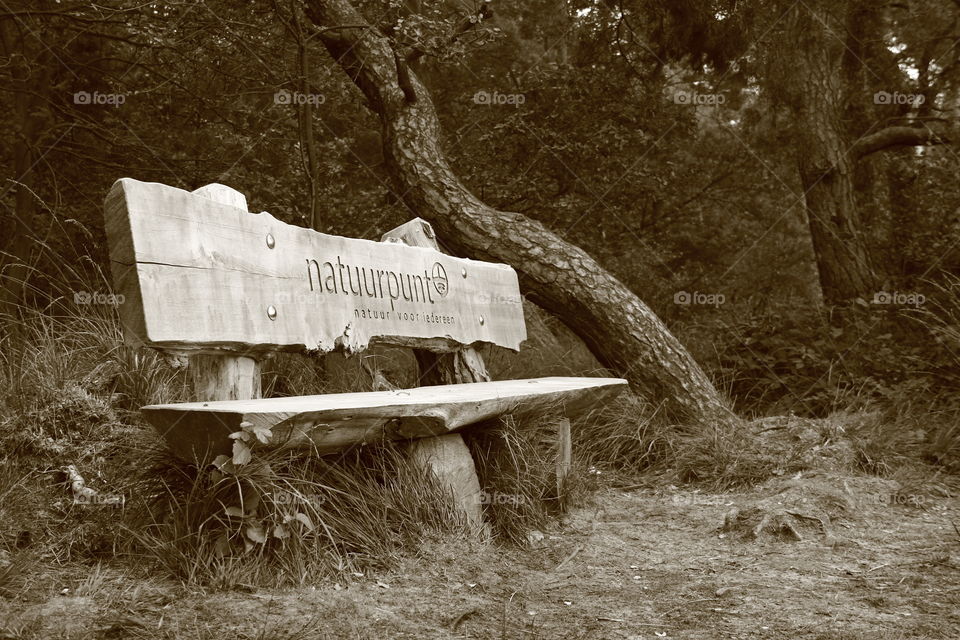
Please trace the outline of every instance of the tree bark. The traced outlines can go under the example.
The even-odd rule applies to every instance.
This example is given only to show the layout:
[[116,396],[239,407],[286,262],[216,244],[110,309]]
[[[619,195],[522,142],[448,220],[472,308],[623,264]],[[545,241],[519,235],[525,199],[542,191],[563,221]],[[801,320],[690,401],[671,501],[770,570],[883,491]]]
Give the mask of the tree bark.
[[795,91],[795,111],[798,129],[797,160],[805,201],[807,218],[815,253],[823,298],[830,305],[866,296],[876,289],[877,282],[856,200],[855,183],[856,158],[852,151],[852,140],[845,125],[850,108],[849,94],[852,71],[843,65],[847,49],[835,34],[844,33],[843,24],[836,25],[832,12],[813,4],[794,7],[799,19],[793,30],[797,38],[790,57]]
[[474,258],[504,262],[518,270],[522,290],[532,301],[559,316],[585,342],[603,365],[629,379],[633,387],[655,404],[661,403],[670,419],[703,425],[714,423],[736,423],[736,419],[703,371],[666,327],[640,299],[578,247],[569,244],[537,222],[515,212],[499,211],[484,204],[460,182],[450,167],[440,144],[441,128],[429,93],[401,56],[395,54],[389,39],[373,27],[355,27],[366,24],[348,0],[306,0],[306,12],[317,26],[323,44],[367,98],[370,107],[380,118],[387,171],[396,191],[413,211],[430,222],[452,252]]

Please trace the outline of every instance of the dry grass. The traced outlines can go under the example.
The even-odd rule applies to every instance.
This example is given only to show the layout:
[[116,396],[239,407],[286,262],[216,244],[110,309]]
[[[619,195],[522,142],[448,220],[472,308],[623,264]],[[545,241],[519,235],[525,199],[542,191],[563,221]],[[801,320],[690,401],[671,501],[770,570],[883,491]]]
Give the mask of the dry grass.
[[144,475],[138,489],[144,498],[128,522],[127,531],[135,543],[130,550],[185,582],[227,588],[239,585],[299,585],[317,578],[389,565],[401,551],[413,551],[426,540],[442,536],[466,537],[467,526],[442,486],[404,454],[402,445],[388,443],[351,450],[336,457],[308,457],[289,452],[266,454],[228,474],[210,467],[202,470],[169,457],[157,461]]
[[[267,456],[232,476],[171,460],[153,434],[141,425],[135,409],[145,404],[184,398],[187,378],[151,352],[133,350],[123,344],[115,306],[74,304],[74,291],[110,292],[107,277],[89,260],[77,259],[78,268],[48,276],[33,272],[29,289],[35,305],[18,308],[15,318],[5,317],[0,345],[0,592],[20,596],[41,589],[36,567],[75,562],[95,563],[111,559],[160,569],[184,583],[225,587],[301,584],[320,575],[337,575],[389,566],[433,539],[464,536],[464,524],[441,486],[404,457],[402,446],[393,444],[349,451],[338,457]],[[578,420],[573,427],[575,467],[566,486],[557,487],[550,411],[538,416],[509,416],[467,432],[485,493],[487,515],[499,540],[523,544],[530,529],[544,529],[575,498],[585,493],[600,471],[633,482],[640,476],[720,488],[748,485],[798,467],[797,442],[789,441],[771,454],[770,442],[752,432],[711,426],[695,431],[665,421],[654,406],[628,393]],[[860,472],[889,475],[917,458],[945,470],[957,469],[959,411],[947,404],[923,406],[904,402],[899,412],[833,419],[836,429],[819,435],[817,443],[843,440],[850,443]],[[264,388],[268,394],[287,395],[369,388],[372,370],[386,372],[388,383],[409,385],[410,358],[401,352],[379,349],[362,362],[333,357],[324,366],[301,356],[279,355],[264,363]],[[526,306],[531,339],[520,358],[491,349],[489,365],[497,378],[603,373],[584,349],[557,322]],[[74,505],[60,469],[76,463],[93,487],[126,498],[124,507]],[[960,353],[956,330],[960,308],[948,307],[927,318],[934,332]]]
[[542,529],[555,516],[564,512],[577,488],[575,471],[562,483],[558,478],[557,468],[558,442],[557,435],[558,413],[550,411],[535,415],[505,415],[487,424],[479,425],[465,432],[465,439],[475,461],[483,495],[484,513],[497,537],[515,544],[526,545],[529,531]]

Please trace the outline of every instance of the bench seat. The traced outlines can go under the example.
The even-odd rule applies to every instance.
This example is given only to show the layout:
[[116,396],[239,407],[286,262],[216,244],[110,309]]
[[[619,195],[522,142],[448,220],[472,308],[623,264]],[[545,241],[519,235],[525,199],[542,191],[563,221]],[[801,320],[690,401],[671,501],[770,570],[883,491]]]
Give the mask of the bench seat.
[[420,387],[402,390],[155,405],[143,407],[143,415],[166,439],[176,454],[188,459],[210,459],[210,455],[227,454],[231,449],[230,434],[241,430],[241,422],[273,430],[268,446],[283,448],[302,447],[321,453],[331,453],[348,446],[385,439],[419,438],[439,435],[507,413],[557,408],[572,416],[620,393],[628,384],[625,379],[590,377],[547,377],[541,378]]

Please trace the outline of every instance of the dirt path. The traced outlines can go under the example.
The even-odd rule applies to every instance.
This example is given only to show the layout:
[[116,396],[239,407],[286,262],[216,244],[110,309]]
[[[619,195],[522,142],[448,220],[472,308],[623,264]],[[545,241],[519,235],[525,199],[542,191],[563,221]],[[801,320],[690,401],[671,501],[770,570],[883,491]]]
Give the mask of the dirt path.
[[[779,478],[744,494],[706,494],[682,490],[602,490],[589,505],[575,510],[529,552],[491,546],[439,543],[423,550],[419,558],[403,558],[394,570],[293,591],[200,593],[162,582],[136,582],[112,569],[42,603],[7,602],[0,605],[0,618],[7,617],[6,637],[461,638],[960,638],[960,536],[952,524],[960,521],[960,500],[942,495],[909,494],[892,482],[871,478],[817,474],[803,478]],[[769,526],[755,539],[751,532],[765,514],[782,515],[803,538],[795,541],[790,530]]]

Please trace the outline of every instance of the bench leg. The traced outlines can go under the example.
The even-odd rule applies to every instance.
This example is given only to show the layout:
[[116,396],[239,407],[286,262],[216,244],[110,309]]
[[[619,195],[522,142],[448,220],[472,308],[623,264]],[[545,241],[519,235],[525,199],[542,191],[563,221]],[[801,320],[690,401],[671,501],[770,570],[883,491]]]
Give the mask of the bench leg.
[[471,530],[482,539],[490,536],[489,525],[484,522],[482,507],[482,492],[472,456],[460,434],[453,433],[436,437],[424,438],[411,441],[409,454],[412,460],[430,470],[453,495],[456,504],[462,512]]
[[565,486],[567,478],[569,474],[572,462],[572,450],[571,427],[569,419],[565,417],[561,417],[557,425],[557,439],[558,451],[556,463],[557,489],[557,495],[561,497],[565,495]]
[[252,358],[241,356],[223,356],[197,355],[191,357],[188,371],[193,390],[194,401],[239,400],[261,398],[260,364]]

